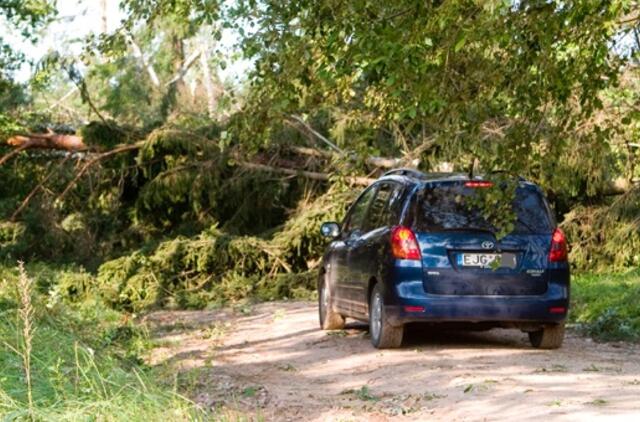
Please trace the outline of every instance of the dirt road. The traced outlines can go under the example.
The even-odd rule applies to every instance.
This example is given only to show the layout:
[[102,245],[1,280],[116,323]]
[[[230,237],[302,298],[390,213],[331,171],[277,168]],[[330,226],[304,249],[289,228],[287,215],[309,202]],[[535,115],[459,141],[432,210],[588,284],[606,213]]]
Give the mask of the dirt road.
[[323,332],[318,329],[316,304],[277,302],[248,308],[207,311],[157,312],[146,317],[157,345],[148,357],[150,363],[175,374],[180,388],[191,398],[207,408],[232,409],[267,420],[353,421],[490,420],[640,420],[640,346],[629,344],[599,344],[569,331],[564,347],[556,352],[531,349],[525,334],[512,330],[495,330],[483,332],[437,331],[416,328],[409,331],[403,349],[380,351],[371,348],[365,325],[352,323],[344,331]]

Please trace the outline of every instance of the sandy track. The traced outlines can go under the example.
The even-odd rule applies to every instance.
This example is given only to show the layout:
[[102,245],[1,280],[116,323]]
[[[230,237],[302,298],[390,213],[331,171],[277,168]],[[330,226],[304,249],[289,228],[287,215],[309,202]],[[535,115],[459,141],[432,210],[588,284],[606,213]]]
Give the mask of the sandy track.
[[405,346],[399,350],[377,351],[370,344],[365,325],[352,323],[343,331],[323,332],[318,329],[316,305],[311,303],[275,302],[242,310],[158,312],[146,317],[158,346],[148,356],[149,363],[174,372],[182,389],[194,400],[208,408],[231,408],[270,420],[312,421],[454,420],[640,420],[640,346],[626,343],[600,344],[569,332],[563,348],[556,351],[541,351],[530,348],[525,334],[515,330],[495,330],[483,332],[436,331],[414,326],[405,338]]

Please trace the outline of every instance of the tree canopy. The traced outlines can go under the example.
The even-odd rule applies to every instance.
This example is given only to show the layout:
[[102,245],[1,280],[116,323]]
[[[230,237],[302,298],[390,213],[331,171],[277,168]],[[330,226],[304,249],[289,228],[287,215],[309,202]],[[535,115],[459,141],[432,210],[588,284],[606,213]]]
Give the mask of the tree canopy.
[[[126,255],[128,272],[117,277],[127,307],[139,291],[127,283],[150,283],[177,296],[204,283],[211,293],[209,270],[233,285],[243,279],[268,279],[290,273],[307,275],[316,267],[323,242],[314,231],[324,215],[339,220],[354,192],[388,167],[411,166],[424,170],[477,171],[508,184],[519,174],[542,185],[554,205],[557,218],[573,239],[578,268],[598,268],[611,261],[621,268],[640,261],[637,213],[638,89],[638,11],[634,1],[409,1],[234,1],[123,0],[120,4],[123,21],[92,31],[83,41],[84,49],[77,56],[62,48],[44,56],[28,84],[14,84],[11,71],[23,60],[16,56],[3,65],[3,79],[23,92],[22,104],[0,103],[1,146],[0,176],[9,182],[0,185],[3,257],[32,256],[80,261],[111,276],[120,266],[108,260]],[[4,2],[1,9],[9,25],[31,37],[57,15],[48,2]],[[513,224],[508,198],[513,189],[489,190],[478,205],[508,234]],[[203,243],[233,244],[238,254],[249,253],[249,269],[207,260]],[[239,80],[225,76],[240,58],[247,69]],[[166,278],[150,281],[155,264],[168,268]],[[632,246],[624,254],[614,251],[621,241]],[[604,240],[594,233],[608,232]]]

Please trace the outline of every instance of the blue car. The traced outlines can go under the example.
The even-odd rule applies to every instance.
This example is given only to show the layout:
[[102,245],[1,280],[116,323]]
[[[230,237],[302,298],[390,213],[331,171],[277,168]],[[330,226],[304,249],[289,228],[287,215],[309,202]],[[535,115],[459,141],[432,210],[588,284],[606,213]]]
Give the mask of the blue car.
[[320,326],[328,330],[343,328],[347,317],[368,322],[372,344],[377,348],[401,347],[405,324],[416,322],[439,323],[462,323],[480,328],[516,328],[528,333],[532,346],[545,349],[560,348],[564,337],[564,326],[569,304],[570,276],[566,238],[556,223],[547,200],[539,187],[519,178],[512,207],[516,218],[512,232],[498,240],[493,226],[485,220],[472,201],[479,189],[493,189],[492,182],[479,177],[450,173],[430,174],[401,169],[389,172],[364,190],[350,208],[342,224],[327,222],[321,226],[322,235],[332,239],[323,258],[318,282]]

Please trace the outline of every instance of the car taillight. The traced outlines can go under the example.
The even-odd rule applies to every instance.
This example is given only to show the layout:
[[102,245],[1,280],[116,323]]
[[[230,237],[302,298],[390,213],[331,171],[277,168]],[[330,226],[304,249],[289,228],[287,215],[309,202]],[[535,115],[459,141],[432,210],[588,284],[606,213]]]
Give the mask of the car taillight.
[[550,252],[549,253],[549,262],[562,262],[567,261],[568,255],[568,250],[566,238],[563,232],[558,228],[556,228],[552,236]]
[[391,244],[393,256],[398,259],[416,260],[420,260],[421,256],[419,246],[415,236],[411,229],[402,226],[398,226],[392,231],[391,240]]
[[485,188],[492,187],[493,183],[489,181],[467,181],[469,182],[465,182],[465,187],[474,188]]

